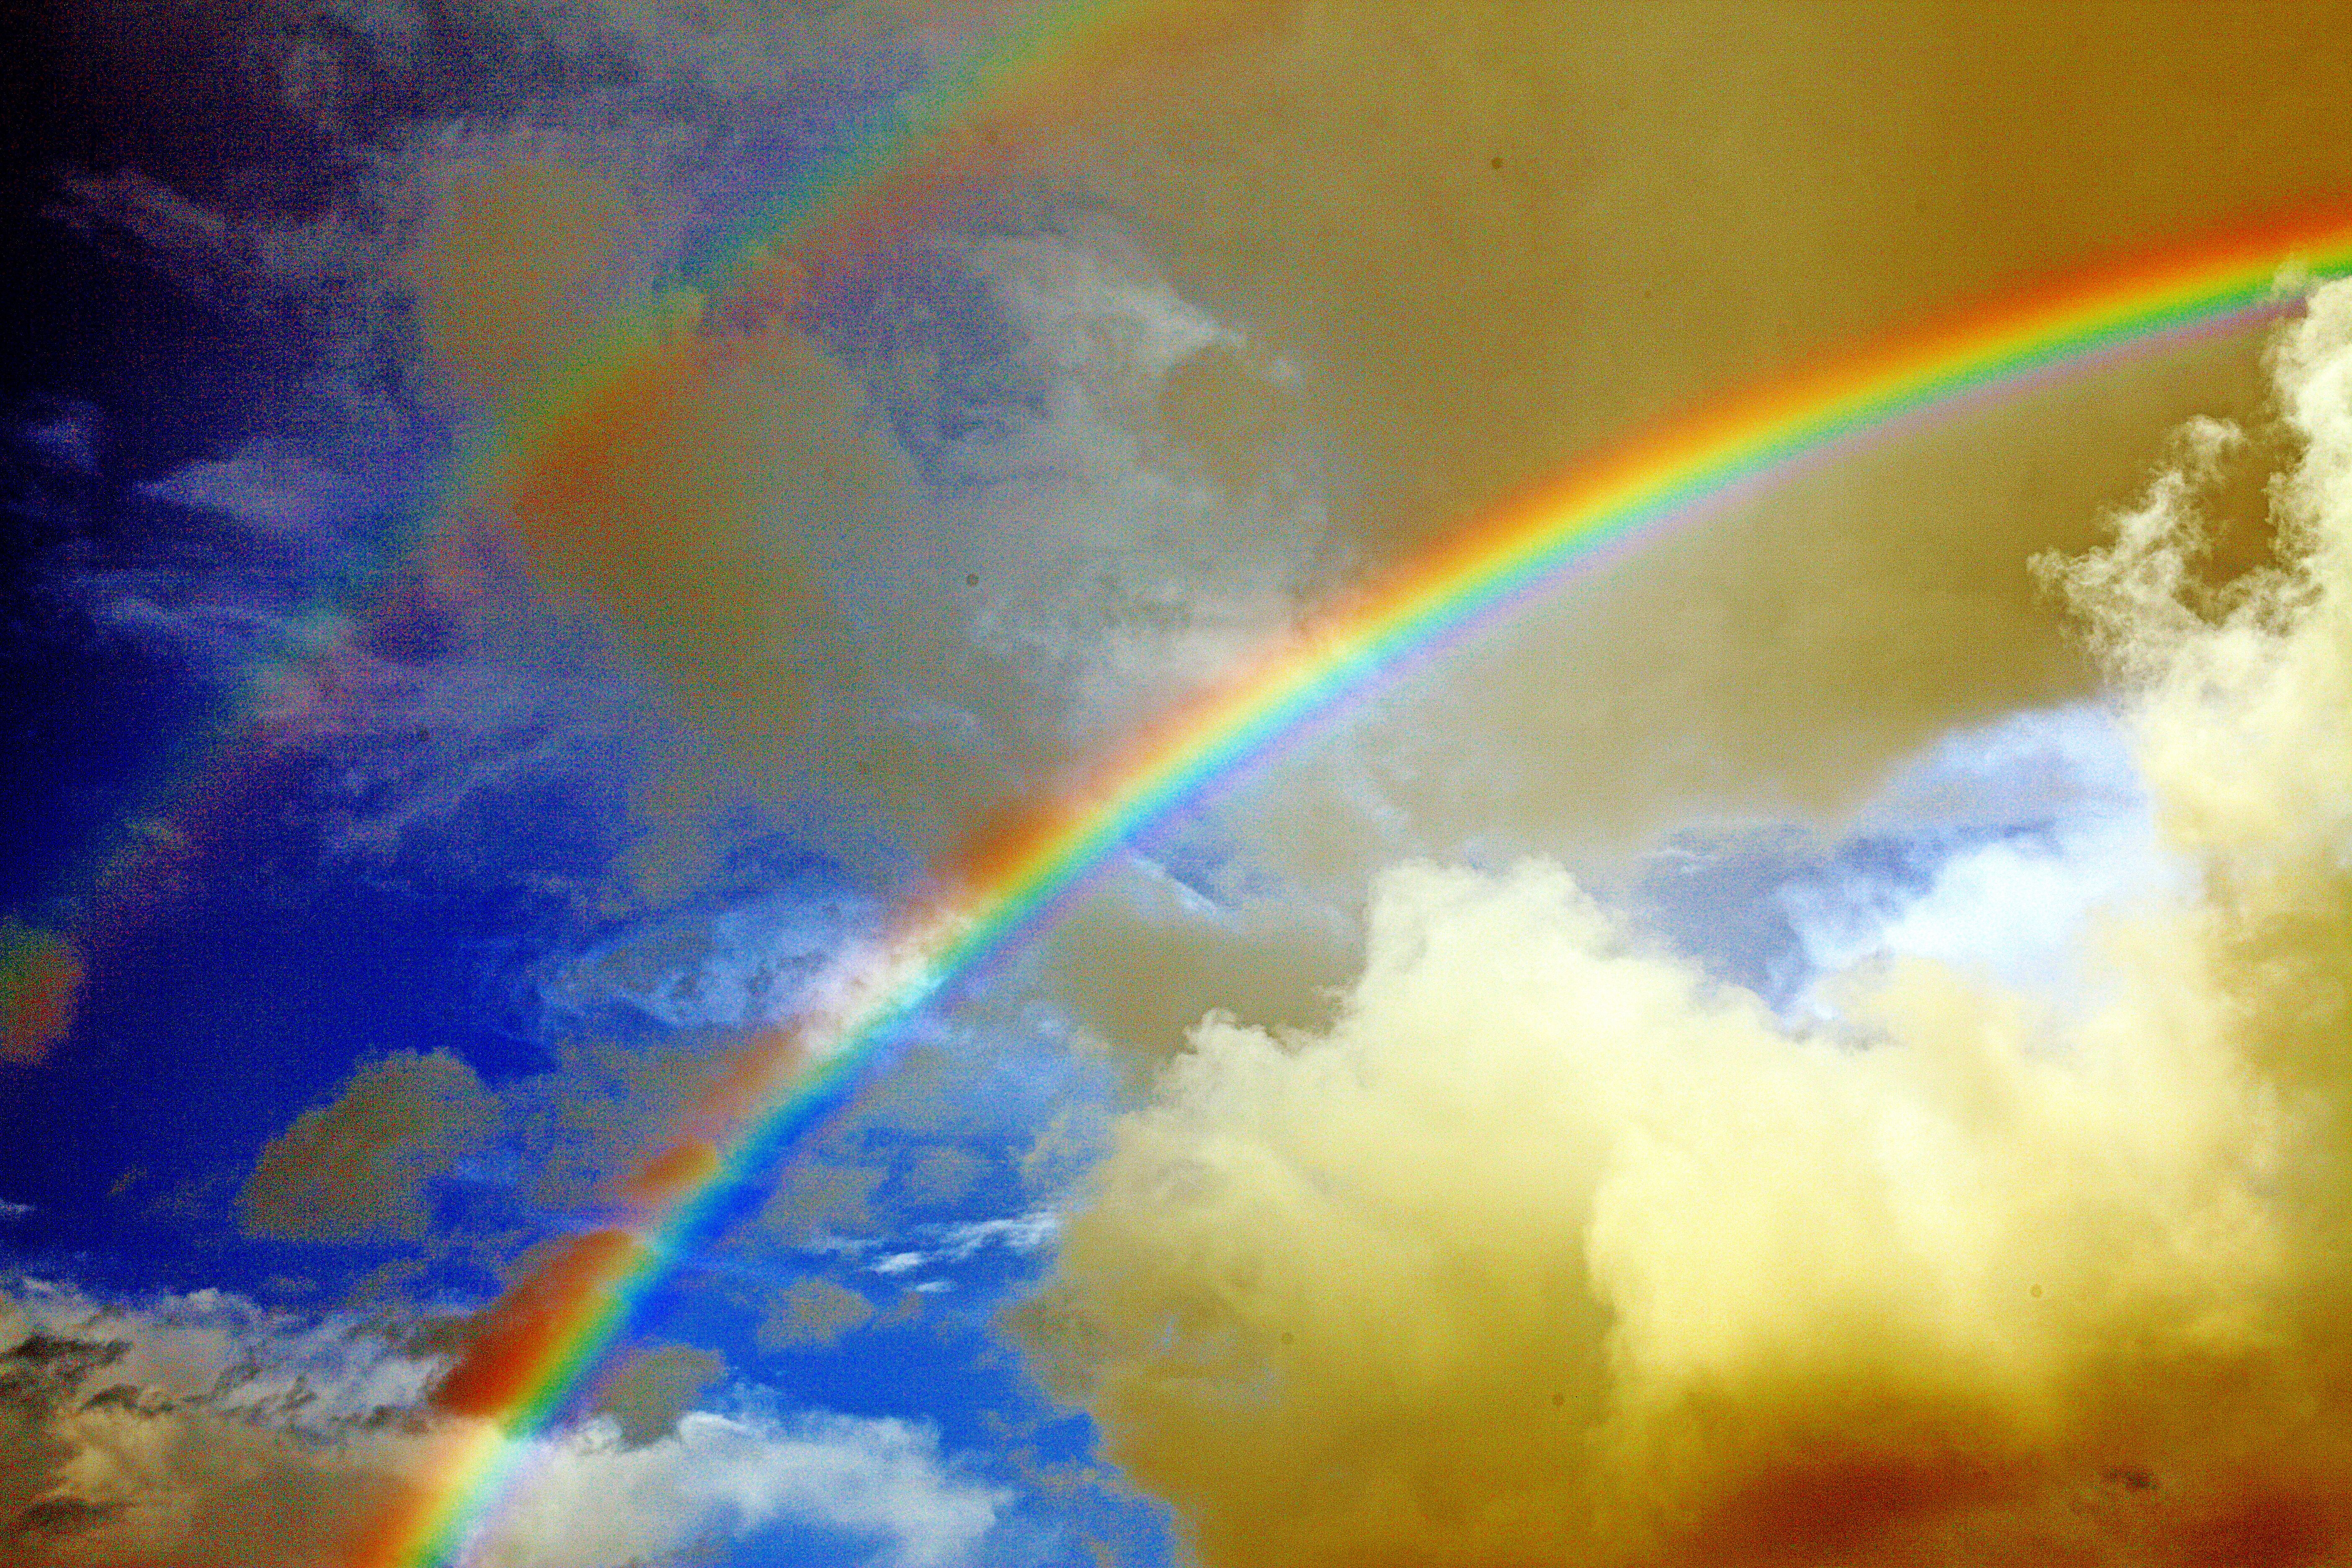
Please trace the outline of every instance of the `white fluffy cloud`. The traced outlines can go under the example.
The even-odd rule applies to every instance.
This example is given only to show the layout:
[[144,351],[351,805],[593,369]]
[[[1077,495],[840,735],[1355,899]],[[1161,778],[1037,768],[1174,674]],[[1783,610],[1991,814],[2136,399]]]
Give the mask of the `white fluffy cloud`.
[[1973,972],[2062,1004],[2080,1001],[2084,934],[2101,912],[2140,902],[2180,882],[2180,868],[2158,840],[2152,808],[2132,763],[2128,737],[2113,717],[2095,708],[2076,707],[2014,715],[1997,724],[1949,736],[1896,773],[1862,818],[1934,863],[1924,880],[1848,864],[1785,885],[1777,894],[1811,980],[1793,1001],[1798,1013],[1831,1012],[1827,993],[1850,970],[1906,958],[1924,959]]
[[814,1414],[788,1420],[697,1412],[682,1416],[674,1434],[651,1445],[625,1448],[612,1423],[599,1422],[540,1447],[529,1464],[529,1489],[510,1514],[474,1543],[480,1568],[611,1568],[667,1560],[713,1539],[745,1536],[779,1522],[872,1542],[876,1568],[943,1568],[971,1562],[1013,1494],[959,1475],[940,1453],[936,1435],[928,1426],[896,1420]]

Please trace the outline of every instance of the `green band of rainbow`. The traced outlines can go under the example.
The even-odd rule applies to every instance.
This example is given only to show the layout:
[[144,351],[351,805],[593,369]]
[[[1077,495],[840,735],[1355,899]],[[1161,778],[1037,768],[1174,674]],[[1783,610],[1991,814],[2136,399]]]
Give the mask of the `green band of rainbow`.
[[[845,1100],[861,1069],[924,1007],[1003,954],[1060,907],[1122,845],[1408,663],[1653,531],[1694,521],[1801,469],[1933,417],[2156,345],[2234,330],[2293,310],[2297,297],[2276,281],[2289,267],[2314,279],[2352,272],[2352,207],[2276,219],[2063,279],[1820,363],[1661,424],[1528,489],[1097,761],[1082,776],[970,845],[929,900],[906,913],[884,938],[838,960],[820,990],[827,1000],[791,1029],[746,1043],[670,1148],[637,1173],[625,1225],[572,1239],[503,1300],[452,1378],[451,1406],[472,1418],[449,1424],[436,1468],[379,1519],[348,1560],[366,1565],[445,1563],[521,1474],[527,1447],[752,1172]],[[771,210],[780,233],[730,251],[719,269],[728,290],[758,294],[761,278],[805,244],[854,244],[910,185],[925,148],[922,127],[946,122],[946,106],[1017,87],[1073,35],[1129,8],[1097,5],[1050,7],[1030,26],[950,73],[904,135],[831,166],[814,187]],[[610,361],[530,414],[541,428],[513,438],[561,440],[562,423],[605,384],[643,372],[627,342],[655,354],[666,338],[620,335],[604,345]]]

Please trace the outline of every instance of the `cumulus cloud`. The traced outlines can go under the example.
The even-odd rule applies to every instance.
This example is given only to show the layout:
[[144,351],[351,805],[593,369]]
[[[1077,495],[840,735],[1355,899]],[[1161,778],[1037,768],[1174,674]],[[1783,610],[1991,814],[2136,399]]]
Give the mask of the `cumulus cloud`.
[[352,1240],[387,1236],[423,1237],[430,1218],[427,1186],[493,1134],[499,1121],[499,1107],[468,1065],[446,1052],[398,1054],[359,1070],[334,1102],[310,1110],[264,1151],[240,1197],[245,1226],[258,1234],[318,1240]]
[[[1276,1032],[1213,1018],[1112,1136],[1088,1204],[1066,1218],[1057,1273],[1029,1317],[1031,1343],[1137,1481],[1175,1505],[1216,1568],[1349,1563],[2221,1562],[2283,1567],[2327,1560],[2352,1538],[2342,1241],[2352,1209],[2345,1051],[2352,731],[2352,288],[2322,290],[2273,353],[2279,402],[2297,458],[2277,484],[2282,562],[2215,595],[2194,590],[2198,486],[2168,477],[2099,549],[2051,564],[2103,649],[2159,847],[2116,850],[2178,873],[2111,881],[2098,918],[2080,919],[2084,845],[1960,855],[1873,938],[1874,960],[1842,977],[1837,1030],[1794,1032],[1754,995],[1633,940],[1561,869],[1538,860],[1501,873],[1407,865],[1379,882],[1363,968],[1328,1028]],[[2009,985],[1979,955],[2043,958],[2018,931],[2064,943],[2092,984],[2075,991]],[[2000,774],[1999,746],[1978,739],[1979,771]]]

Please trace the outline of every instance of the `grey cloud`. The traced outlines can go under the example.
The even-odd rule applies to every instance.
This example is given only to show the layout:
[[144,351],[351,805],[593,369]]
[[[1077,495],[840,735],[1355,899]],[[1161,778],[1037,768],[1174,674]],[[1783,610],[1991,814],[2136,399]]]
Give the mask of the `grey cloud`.
[[755,1342],[763,1352],[831,1345],[874,1316],[874,1307],[865,1296],[822,1276],[811,1275],[795,1280],[771,1298],[755,1331]]
[[264,1152],[239,1197],[245,1226],[257,1234],[316,1240],[355,1240],[389,1235],[422,1238],[430,1218],[429,1185],[491,1135],[499,1121],[498,1105],[466,1062],[445,1053],[397,1055],[359,1071],[332,1103],[310,1110]]

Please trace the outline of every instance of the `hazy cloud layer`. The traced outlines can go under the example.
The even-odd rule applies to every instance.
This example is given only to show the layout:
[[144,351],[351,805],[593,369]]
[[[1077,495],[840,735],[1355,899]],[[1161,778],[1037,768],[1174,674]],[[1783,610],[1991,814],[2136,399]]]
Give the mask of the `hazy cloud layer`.
[[[1292,394],[1328,473],[1332,560],[1389,561],[1461,525],[1510,485],[1698,396],[1910,321],[1980,290],[2039,279],[2111,247],[2162,246],[2212,222],[2335,196],[2352,175],[2332,107],[2347,86],[2326,17],[2248,4],[2183,11],[2099,3],[2030,17],[1971,4],[1746,8],[1711,5],[1354,4],[1233,5],[1192,12],[1160,47],[1129,50],[1074,101],[1014,112],[1051,147],[1046,164],[1129,217],[1178,289],[1303,368]],[[2261,389],[2242,342],[2031,398],[1792,488],[1733,521],[1653,549],[1489,656],[1458,660],[1389,727],[1406,764],[1385,771],[1420,832],[1592,836],[1668,824],[1695,805],[1832,811],[1868,788],[1877,769],[1951,723],[2084,689],[2089,679],[2021,564],[2034,549],[2087,547],[2100,510],[2125,500],[2159,433],[2191,412],[2250,409]],[[1263,433],[1202,424],[1171,405],[1164,428],[1202,449],[1253,460]],[[1427,735],[1480,759],[1454,775],[1415,773]]]

